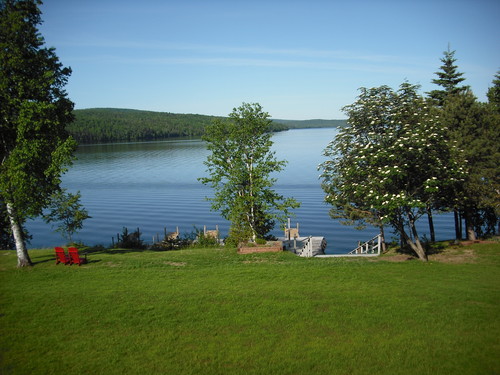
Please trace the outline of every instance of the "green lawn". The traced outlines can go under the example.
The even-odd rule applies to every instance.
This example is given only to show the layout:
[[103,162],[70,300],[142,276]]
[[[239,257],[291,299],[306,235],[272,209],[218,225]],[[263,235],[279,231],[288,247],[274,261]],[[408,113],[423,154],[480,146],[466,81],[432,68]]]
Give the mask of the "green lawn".
[[242,255],[223,249],[195,249],[165,252],[116,251],[89,254],[90,263],[81,267],[55,265],[53,250],[34,250],[29,253],[36,265],[29,269],[17,269],[15,252],[0,250],[0,374],[7,374],[388,374],[500,374],[500,281],[499,263],[500,246],[498,242],[491,244],[477,244],[440,255],[426,264],[417,260],[394,262],[397,257],[383,256],[377,259],[304,259],[289,253]]

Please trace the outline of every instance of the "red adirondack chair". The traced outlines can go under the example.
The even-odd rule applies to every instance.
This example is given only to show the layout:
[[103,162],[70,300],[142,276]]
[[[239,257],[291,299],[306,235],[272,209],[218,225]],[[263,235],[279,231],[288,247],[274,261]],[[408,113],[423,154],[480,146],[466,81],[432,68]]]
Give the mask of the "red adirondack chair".
[[56,259],[56,265],[60,263],[62,263],[66,265],[71,264],[71,260],[69,256],[67,255],[62,247],[55,247]]
[[69,247],[68,250],[71,264],[77,264],[79,265],[87,263],[87,262],[86,253],[84,258],[83,258],[79,256],[78,249],[74,247]]

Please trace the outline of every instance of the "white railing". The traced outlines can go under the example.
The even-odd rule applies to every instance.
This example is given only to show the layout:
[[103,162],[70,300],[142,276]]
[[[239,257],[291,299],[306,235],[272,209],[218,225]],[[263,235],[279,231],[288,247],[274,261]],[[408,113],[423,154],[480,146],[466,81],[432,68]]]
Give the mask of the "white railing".
[[378,235],[369,240],[362,244],[361,244],[355,249],[349,252],[348,254],[379,254],[381,253],[382,237],[379,233]]
[[306,239],[304,240],[302,249],[299,255],[302,257],[313,257],[313,251],[312,236],[310,236]]

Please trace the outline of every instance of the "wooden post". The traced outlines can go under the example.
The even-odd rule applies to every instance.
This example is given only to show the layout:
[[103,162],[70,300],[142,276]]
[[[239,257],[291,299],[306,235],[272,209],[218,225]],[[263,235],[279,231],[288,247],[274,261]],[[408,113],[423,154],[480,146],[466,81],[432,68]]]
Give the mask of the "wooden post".
[[377,244],[378,250],[378,255],[380,255],[381,249],[381,236],[379,233],[378,238]]

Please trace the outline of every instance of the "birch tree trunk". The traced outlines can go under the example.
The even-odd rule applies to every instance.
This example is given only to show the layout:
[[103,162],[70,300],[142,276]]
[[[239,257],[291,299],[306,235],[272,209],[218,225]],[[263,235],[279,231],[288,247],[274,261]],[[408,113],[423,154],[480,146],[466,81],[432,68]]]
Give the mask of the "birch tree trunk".
[[7,202],[6,206],[9,219],[15,242],[16,249],[17,255],[18,260],[17,267],[33,266],[27,250],[23,236],[23,233],[21,225],[18,220],[13,208],[11,204]]

